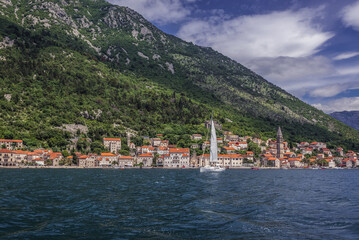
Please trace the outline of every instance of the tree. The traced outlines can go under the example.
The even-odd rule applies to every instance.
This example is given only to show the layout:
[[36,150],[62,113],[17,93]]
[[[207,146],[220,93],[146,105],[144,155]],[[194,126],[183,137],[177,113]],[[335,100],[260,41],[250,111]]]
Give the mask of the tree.
[[63,157],[67,158],[66,157],[70,156],[70,152],[69,154],[67,150],[65,150],[60,153],[64,156]]

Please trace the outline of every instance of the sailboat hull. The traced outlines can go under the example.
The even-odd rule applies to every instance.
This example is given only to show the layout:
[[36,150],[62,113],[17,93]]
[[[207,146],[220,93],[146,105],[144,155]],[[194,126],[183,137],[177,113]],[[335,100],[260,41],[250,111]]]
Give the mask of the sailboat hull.
[[200,172],[221,172],[225,170],[226,169],[221,167],[215,166],[204,166],[206,167],[201,167],[200,170]]

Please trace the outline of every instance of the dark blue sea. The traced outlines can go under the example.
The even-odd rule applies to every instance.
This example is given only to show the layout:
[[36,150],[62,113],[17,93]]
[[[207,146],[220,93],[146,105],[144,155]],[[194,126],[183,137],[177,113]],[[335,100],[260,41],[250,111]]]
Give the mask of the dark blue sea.
[[0,169],[0,239],[7,239],[182,239],[359,239],[359,170],[228,170],[222,173],[201,173],[197,170],[131,169],[120,170],[85,169]]

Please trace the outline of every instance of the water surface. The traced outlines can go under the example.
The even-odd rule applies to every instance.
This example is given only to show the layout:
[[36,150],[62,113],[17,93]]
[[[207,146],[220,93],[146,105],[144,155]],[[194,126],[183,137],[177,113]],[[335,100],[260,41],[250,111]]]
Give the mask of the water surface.
[[359,170],[228,170],[222,173],[201,173],[197,170],[134,169],[118,170],[87,169],[0,169],[0,238],[5,239],[359,239]]

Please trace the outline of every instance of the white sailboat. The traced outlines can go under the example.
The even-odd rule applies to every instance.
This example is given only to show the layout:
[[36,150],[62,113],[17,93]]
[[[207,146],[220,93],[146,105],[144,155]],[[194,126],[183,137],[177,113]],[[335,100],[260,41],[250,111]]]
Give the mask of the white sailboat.
[[213,117],[211,117],[211,130],[210,149],[210,156],[209,165],[205,166],[200,168],[200,172],[221,172],[225,170],[225,168],[221,167],[218,163],[218,150],[216,133],[214,124],[213,119]]

